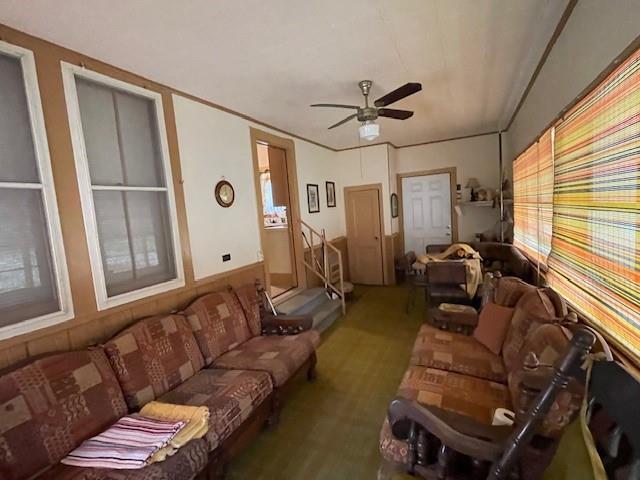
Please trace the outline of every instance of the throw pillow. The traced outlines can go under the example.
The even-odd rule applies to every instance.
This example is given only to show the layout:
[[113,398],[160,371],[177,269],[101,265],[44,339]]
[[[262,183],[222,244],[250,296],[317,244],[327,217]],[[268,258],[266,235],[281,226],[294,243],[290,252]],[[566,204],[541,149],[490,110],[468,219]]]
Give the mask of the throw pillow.
[[481,311],[479,317],[477,326],[473,334],[474,338],[484,345],[495,354],[499,356],[510,325],[514,310],[513,308],[506,307],[492,303],[488,303]]

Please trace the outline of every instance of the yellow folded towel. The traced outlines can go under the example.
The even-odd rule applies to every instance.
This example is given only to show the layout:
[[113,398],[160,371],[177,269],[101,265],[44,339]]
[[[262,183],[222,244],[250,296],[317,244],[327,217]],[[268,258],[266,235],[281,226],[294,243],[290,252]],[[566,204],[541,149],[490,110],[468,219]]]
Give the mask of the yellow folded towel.
[[[201,438],[207,433],[210,414],[209,409],[203,406],[194,406],[178,405],[152,401],[144,406],[140,412],[143,416],[160,420],[181,421],[186,423],[185,427],[180,430],[173,438],[170,443],[171,447],[176,449],[181,447],[192,439]],[[164,452],[160,455],[164,456]]]

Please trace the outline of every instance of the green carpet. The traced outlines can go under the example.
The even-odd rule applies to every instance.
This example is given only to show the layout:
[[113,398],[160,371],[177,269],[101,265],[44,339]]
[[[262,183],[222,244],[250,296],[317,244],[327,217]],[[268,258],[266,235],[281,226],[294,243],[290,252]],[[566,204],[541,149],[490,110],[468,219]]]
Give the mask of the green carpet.
[[395,394],[403,374],[407,368],[411,349],[424,315],[424,301],[418,298],[410,315],[405,314],[407,291],[405,287],[357,287],[354,300],[349,305],[347,314],[326,331],[318,351],[317,380],[313,383],[302,383],[287,399],[277,426],[260,434],[245,451],[232,462],[227,478],[234,480],[328,480],[375,479],[381,456],[378,450],[378,435],[388,404]]

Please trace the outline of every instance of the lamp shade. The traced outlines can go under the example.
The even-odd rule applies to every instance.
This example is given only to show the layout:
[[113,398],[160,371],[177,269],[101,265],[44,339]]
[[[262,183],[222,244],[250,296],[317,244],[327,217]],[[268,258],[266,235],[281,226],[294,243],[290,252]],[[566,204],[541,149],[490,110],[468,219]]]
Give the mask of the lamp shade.
[[481,187],[478,181],[475,177],[470,177],[467,182],[465,188],[469,188],[473,189]]
[[373,140],[379,136],[379,125],[375,123],[370,121],[366,121],[366,122],[362,124],[359,128],[359,133],[360,137],[369,141]]

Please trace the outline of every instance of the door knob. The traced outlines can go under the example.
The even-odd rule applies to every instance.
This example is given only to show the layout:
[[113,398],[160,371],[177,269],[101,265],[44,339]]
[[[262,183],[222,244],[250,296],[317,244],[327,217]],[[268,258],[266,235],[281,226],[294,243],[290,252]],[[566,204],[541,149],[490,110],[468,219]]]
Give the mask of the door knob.
[[379,239],[378,236],[374,236],[374,240],[378,240]]

